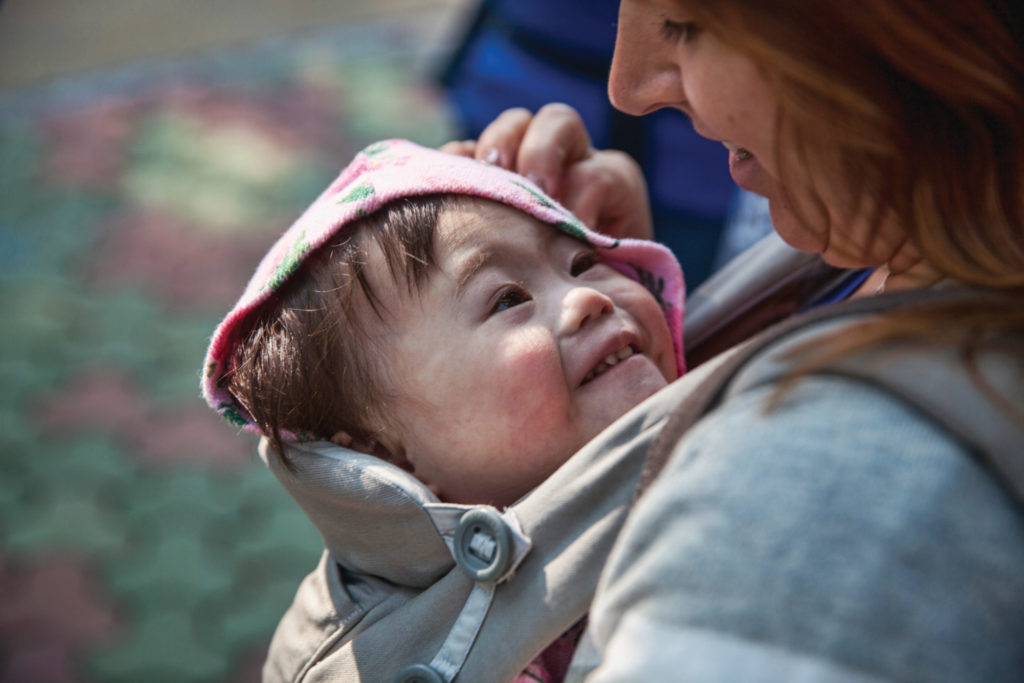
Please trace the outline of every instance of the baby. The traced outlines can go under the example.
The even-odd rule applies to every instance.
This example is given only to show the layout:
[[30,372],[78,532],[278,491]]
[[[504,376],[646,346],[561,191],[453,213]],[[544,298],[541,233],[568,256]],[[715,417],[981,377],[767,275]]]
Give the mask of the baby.
[[203,390],[208,403],[233,423],[266,436],[287,469],[291,442],[321,440],[380,458],[411,473],[443,502],[507,507],[533,489],[614,420],[676,378],[682,370],[682,278],[672,252],[651,242],[615,239],[592,232],[523,177],[493,166],[394,140],[373,144],[360,154],[269,251],[238,303],[216,330],[207,356]]
[[506,506],[528,492],[607,425],[678,376],[681,366],[681,281],[672,254],[652,243],[613,240],[592,232],[520,177],[497,168],[396,140],[367,147],[270,251],[239,302],[216,331],[207,358],[204,394],[215,410],[249,430],[266,434],[286,459],[286,439],[325,439],[384,459],[411,472],[444,501]]

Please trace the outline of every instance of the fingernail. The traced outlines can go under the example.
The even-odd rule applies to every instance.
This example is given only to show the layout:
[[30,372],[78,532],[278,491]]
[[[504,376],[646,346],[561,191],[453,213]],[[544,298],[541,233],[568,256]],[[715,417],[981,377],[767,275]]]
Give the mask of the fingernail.
[[547,193],[546,184],[539,174],[533,173],[528,173],[526,177],[539,188],[542,190],[540,191]]
[[489,164],[495,165],[499,162],[500,154],[497,148],[491,148],[487,153],[484,159],[485,162]]

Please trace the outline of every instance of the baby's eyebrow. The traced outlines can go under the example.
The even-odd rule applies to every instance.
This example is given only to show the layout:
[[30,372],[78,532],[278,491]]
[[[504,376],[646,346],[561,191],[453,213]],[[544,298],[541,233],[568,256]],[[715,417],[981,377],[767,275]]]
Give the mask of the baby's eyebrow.
[[456,273],[456,298],[461,298],[470,282],[482,271],[495,262],[498,258],[498,253],[492,250],[486,249],[479,249],[471,252],[471,254],[462,261]]
[[482,244],[470,242],[474,238],[470,236],[456,241],[453,250],[457,252],[464,250],[470,252],[461,259],[455,272],[456,297],[461,298],[469,284],[479,273],[489,268],[500,267],[514,267],[518,264],[549,252],[554,241],[563,234],[555,230],[547,230],[540,234],[536,240],[528,240],[524,243],[509,243],[498,240],[486,241]]

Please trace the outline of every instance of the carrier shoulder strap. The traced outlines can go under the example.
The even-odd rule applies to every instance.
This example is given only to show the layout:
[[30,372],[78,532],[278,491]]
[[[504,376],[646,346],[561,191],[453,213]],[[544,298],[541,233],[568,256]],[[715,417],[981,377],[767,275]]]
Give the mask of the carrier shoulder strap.
[[[948,345],[907,342],[859,352],[831,364],[815,373],[846,377],[878,387],[911,406],[956,437],[1000,481],[1017,504],[1024,508],[1024,427],[1021,423],[1024,407],[1024,369],[1019,354],[984,353],[966,362],[959,350]],[[814,340],[814,336],[831,334],[845,318],[856,318],[926,303],[981,298],[995,296],[974,290],[950,289],[910,291],[851,300],[802,314],[762,332],[733,350],[675,409],[649,453],[637,492],[639,496],[660,472],[685,432],[728,394],[779,381],[793,371],[795,364],[785,359],[786,351]]]

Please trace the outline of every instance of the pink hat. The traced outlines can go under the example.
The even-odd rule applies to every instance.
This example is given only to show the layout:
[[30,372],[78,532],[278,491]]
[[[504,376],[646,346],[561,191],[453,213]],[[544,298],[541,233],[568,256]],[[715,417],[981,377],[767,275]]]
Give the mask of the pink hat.
[[260,263],[240,299],[215,330],[206,355],[202,383],[203,396],[215,411],[248,431],[261,433],[251,417],[226,389],[236,344],[247,335],[253,316],[316,249],[335,237],[346,227],[401,197],[436,194],[475,195],[513,206],[597,248],[600,259],[648,288],[660,303],[673,338],[678,367],[683,370],[682,331],[684,285],[680,266],[671,251],[657,243],[634,239],[615,239],[589,230],[572,213],[547,196],[525,177],[488,164],[426,148],[404,140],[387,140],[370,145],[358,155],[271,248]]

